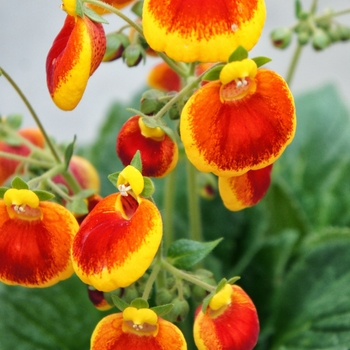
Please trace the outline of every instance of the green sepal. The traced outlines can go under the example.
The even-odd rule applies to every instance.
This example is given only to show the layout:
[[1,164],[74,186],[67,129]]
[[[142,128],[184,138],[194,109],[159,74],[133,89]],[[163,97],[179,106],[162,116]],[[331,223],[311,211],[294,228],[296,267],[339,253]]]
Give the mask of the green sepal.
[[126,308],[130,306],[129,304],[117,296],[112,294],[111,297],[114,304],[121,312],[125,310]]
[[264,56],[258,56],[251,59],[256,63],[256,64],[258,68],[272,61],[272,59]]
[[[103,18],[103,17],[98,14],[93,10],[90,8],[86,6],[84,6],[83,11],[84,14],[90,19],[94,22],[101,23],[109,24],[109,22]],[[77,2],[78,4],[78,1]]]
[[6,187],[0,187],[0,198],[2,198],[3,199],[5,192],[10,188]]
[[170,137],[173,142],[175,142],[175,135],[173,130],[162,122],[161,120],[151,117],[142,117],[142,122],[147,126],[150,128],[154,128],[158,127],[162,130]]
[[296,18],[301,19],[301,15],[303,11],[302,10],[302,5],[300,0],[295,0],[295,14]]
[[203,75],[202,80],[207,81],[212,81],[219,80],[220,75],[221,71],[225,65],[223,64],[216,66],[215,68],[211,69],[206,73]]
[[176,139],[174,131],[169,127],[166,125],[161,125],[160,128],[165,132],[174,143],[176,142]]
[[230,278],[227,282],[227,284],[231,284],[232,285],[236,283],[234,282],[236,282],[242,277],[238,276],[237,276]]
[[44,201],[49,200],[55,197],[55,195],[50,192],[42,190],[33,190],[33,191],[38,197],[40,201]]
[[228,285],[228,282],[226,278],[223,278],[218,284],[215,291],[215,294],[219,292],[220,290],[224,288],[227,283]]
[[86,201],[85,201],[82,199],[75,199],[73,200],[74,201],[68,202],[66,206],[68,210],[75,214],[81,214],[79,215],[87,214],[88,212],[88,207]]
[[248,51],[242,46],[240,46],[229,56],[228,61],[229,63],[235,61],[241,61],[244,59],[248,58]]
[[213,291],[212,293],[211,293],[204,298],[202,304],[202,312],[205,313],[209,305],[210,301],[215,294]]
[[11,183],[11,187],[17,189],[29,189],[29,187],[26,182],[19,177],[18,176],[14,178]]
[[10,128],[15,130],[19,128],[21,126],[23,118],[22,119],[22,115],[18,114],[11,114],[4,117],[4,123],[8,125]]
[[6,144],[10,146],[20,146],[22,143],[21,139],[15,135],[12,135],[5,133],[0,132],[0,139]]
[[199,242],[186,239],[182,239],[178,240],[171,244],[168,250],[167,259],[172,265],[180,269],[188,270],[189,269],[202,260],[221,242],[222,238],[217,239],[217,240],[209,242]]
[[142,161],[141,154],[139,150],[137,150],[130,163],[130,165],[137,169],[141,174],[142,172]]
[[142,17],[143,7],[143,1],[138,1],[132,6],[131,11],[139,17]]
[[144,181],[144,188],[141,194],[139,194],[143,197],[148,198],[152,196],[155,191],[155,187],[153,181],[148,177],[143,177]]
[[110,182],[116,187],[117,187],[117,181],[120,174],[120,170],[119,172],[116,172],[108,175],[107,177]]
[[76,6],[75,11],[78,16],[82,18],[84,17],[84,8],[85,6],[83,5],[81,0],[77,0],[76,2]]
[[74,148],[76,140],[76,135],[74,135],[73,141],[66,147],[64,155],[65,169],[66,170],[68,169],[70,161],[73,155]]
[[148,303],[145,299],[141,298],[137,298],[133,300],[130,305],[131,307],[135,307],[136,309],[140,309],[149,308],[149,304]]
[[153,311],[159,316],[163,316],[167,314],[173,307],[174,305],[170,303],[171,304],[166,304],[158,306],[157,306],[150,308]]

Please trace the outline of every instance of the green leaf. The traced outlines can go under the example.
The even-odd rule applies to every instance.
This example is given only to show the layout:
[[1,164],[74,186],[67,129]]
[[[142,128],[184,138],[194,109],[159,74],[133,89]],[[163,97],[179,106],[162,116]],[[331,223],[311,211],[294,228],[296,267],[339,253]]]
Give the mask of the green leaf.
[[248,52],[243,46],[239,46],[229,57],[228,61],[229,63],[235,61],[240,61],[244,59],[248,58],[249,53]]
[[83,18],[84,14],[84,10],[83,10],[85,6],[83,5],[81,0],[77,0],[76,2],[76,6],[75,11],[78,16],[82,18]]
[[241,277],[240,276],[236,276],[231,278],[227,281],[227,283],[232,285],[234,284],[239,280],[240,280]]
[[138,1],[132,6],[131,11],[139,17],[141,18],[142,17],[143,5],[143,1]]
[[273,336],[271,349],[296,349],[300,350],[309,349],[348,349],[350,345],[350,273],[349,269],[350,259],[350,229],[346,231],[336,234],[336,230],[325,234],[320,233],[323,238],[314,240],[313,245],[309,242],[299,257],[288,275],[274,309],[278,311],[274,324],[276,334]]
[[263,56],[257,56],[259,57],[255,57],[251,59],[256,63],[258,68],[272,61],[271,58],[270,58]]
[[216,288],[215,293],[218,293],[228,282],[226,278],[223,278],[218,284]]
[[94,22],[101,23],[109,24],[109,22],[104,18],[98,14],[93,10],[90,8],[86,6],[84,6],[83,9],[84,14]]
[[47,191],[41,190],[33,190],[33,191],[38,197],[40,201],[44,201],[49,200],[55,197],[55,195]]
[[144,188],[141,194],[142,197],[148,198],[152,196],[155,191],[155,186],[152,180],[148,177],[143,177],[144,181]]
[[296,18],[300,18],[299,19],[301,18],[302,11],[303,13],[302,9],[302,5],[300,0],[295,0],[295,14]]
[[89,349],[91,335],[96,325],[105,314],[97,310],[88,300],[86,286],[77,277],[73,276],[68,280],[61,282],[49,288],[27,288],[0,284],[1,313],[0,328],[1,349],[42,350],[74,350]]
[[211,69],[206,73],[204,75],[202,79],[204,81],[212,81],[217,80],[221,77],[220,76],[221,71],[225,65],[223,64],[221,65],[219,65],[212,69]]
[[130,306],[134,307],[138,309],[149,308],[149,304],[148,303],[145,299],[141,298],[137,298],[135,299],[131,302]]
[[109,181],[116,187],[117,185],[117,181],[120,174],[120,170],[119,172],[117,172],[110,174],[107,176]]
[[209,305],[210,301],[215,294],[215,292],[213,292],[209,294],[203,299],[202,306],[202,312],[205,313],[207,309],[207,308]]
[[68,202],[67,205],[67,209],[73,213],[76,214],[81,214],[79,215],[87,214],[88,212],[88,207],[86,201],[85,201],[82,199],[77,199],[70,202]]
[[167,258],[171,264],[180,269],[188,270],[203,259],[221,242],[222,238],[221,238],[211,242],[198,242],[186,239],[181,239],[172,243],[168,250]]
[[163,316],[167,314],[173,307],[175,305],[171,304],[165,304],[163,305],[150,308],[159,316]]
[[0,187],[0,198],[3,198],[5,193],[9,188],[7,187]]
[[15,130],[19,128],[22,124],[23,116],[19,114],[10,114],[5,117],[5,123],[11,128]]
[[137,150],[130,163],[131,167],[132,166],[142,173],[142,163],[141,154],[139,150]]
[[26,182],[24,181],[19,177],[15,177],[12,181],[11,184],[12,188],[19,189],[27,189],[29,188]]
[[66,147],[64,155],[64,159],[66,167],[65,170],[67,170],[68,169],[71,158],[73,156],[74,148],[76,140],[76,135],[74,135],[73,141]]
[[112,293],[111,297],[115,306],[121,311],[125,311],[123,310],[130,306],[129,304],[117,296],[113,294]]

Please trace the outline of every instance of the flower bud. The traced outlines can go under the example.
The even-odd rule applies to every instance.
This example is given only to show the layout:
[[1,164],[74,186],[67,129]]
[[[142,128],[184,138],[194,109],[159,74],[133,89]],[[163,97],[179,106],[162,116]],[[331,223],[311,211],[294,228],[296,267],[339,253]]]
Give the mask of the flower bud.
[[174,294],[167,289],[165,288],[161,288],[157,291],[156,298],[156,303],[157,305],[161,305],[171,303],[174,297]]
[[145,52],[141,45],[137,44],[130,44],[132,45],[127,46],[122,55],[123,59],[127,65],[128,67],[132,67],[137,66],[140,62],[145,56]]
[[117,59],[121,57],[125,49],[130,43],[128,38],[126,35],[122,33],[114,32],[115,33],[110,33],[106,35],[107,44],[106,45],[106,51],[102,60],[104,62],[109,62]]
[[160,91],[152,89],[145,92],[143,94],[141,98],[140,104],[140,108],[141,112],[147,115],[153,115],[157,113],[164,105],[164,103],[159,101],[159,97],[165,96],[164,95],[164,93]]
[[331,42],[330,38],[327,33],[323,30],[319,28],[314,31],[312,39],[312,46],[313,46],[315,50],[319,51],[324,49],[328,47],[329,46]]
[[300,31],[297,36],[299,44],[302,45],[304,45],[308,43],[310,36],[308,32],[309,31]]
[[346,41],[350,39],[350,28],[345,26],[342,26],[339,28],[340,32],[340,38],[342,41]]
[[171,322],[179,322],[184,321],[189,311],[189,306],[188,302],[184,299],[180,299],[179,297],[176,298],[172,300],[173,308],[163,317],[167,320]]
[[270,37],[274,46],[278,48],[283,49],[287,47],[290,44],[292,36],[292,31],[288,28],[278,28],[271,32],[271,34]]
[[122,298],[125,302],[130,303],[135,299],[139,297],[139,294],[136,288],[135,284],[133,284],[124,289],[123,297]]

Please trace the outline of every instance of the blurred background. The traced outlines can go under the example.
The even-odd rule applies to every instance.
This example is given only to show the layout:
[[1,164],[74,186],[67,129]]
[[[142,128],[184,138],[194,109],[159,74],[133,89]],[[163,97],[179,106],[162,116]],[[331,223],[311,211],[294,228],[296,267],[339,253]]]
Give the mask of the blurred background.
[[[90,79],[82,100],[74,111],[66,112],[59,110],[51,100],[46,85],[45,66],[46,56],[54,39],[62,27],[66,15],[60,8],[61,0],[38,0],[30,1],[14,0],[10,1],[0,0],[0,66],[10,74],[26,95],[49,133],[59,141],[69,141],[77,134],[79,144],[92,142],[112,101],[117,100],[127,103],[135,93],[146,87],[147,71],[159,61],[152,57],[147,58],[146,64],[140,63],[138,67],[127,68],[121,60],[102,64]],[[350,50],[348,42],[335,44],[321,52],[315,52],[309,45],[303,50],[298,68],[291,85],[292,91],[296,94],[331,83],[336,85],[345,103],[350,107],[350,87],[349,83],[350,69]],[[267,12],[267,19],[261,39],[249,56],[269,56],[273,61],[267,66],[285,77],[296,44],[295,39],[287,50],[276,50],[271,44],[269,37],[271,30],[277,27],[290,26],[294,24],[294,0],[266,0]],[[24,118],[24,126],[34,125],[29,113],[13,89],[4,78],[0,78],[0,114],[21,113]],[[318,9],[319,13],[330,7],[335,10],[345,9],[349,5],[349,0],[320,0]],[[124,23],[113,15],[109,15],[107,19],[110,23],[104,27],[107,33],[119,28]],[[350,25],[350,14],[338,17],[339,22]],[[302,0],[305,10],[310,6],[311,0]],[[128,6],[125,11],[133,17]]]

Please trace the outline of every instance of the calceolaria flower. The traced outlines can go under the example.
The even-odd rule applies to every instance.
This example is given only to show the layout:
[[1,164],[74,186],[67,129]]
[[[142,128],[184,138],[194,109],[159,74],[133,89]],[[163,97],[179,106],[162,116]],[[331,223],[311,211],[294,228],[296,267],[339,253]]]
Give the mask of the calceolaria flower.
[[150,201],[140,196],[144,188],[144,181],[140,172],[132,166],[127,166],[119,175],[117,183],[120,192],[106,197],[99,201],[82,223],[78,232],[73,241],[72,252],[73,267],[79,278],[85,283],[92,286],[100,291],[109,292],[121,287],[127,287],[141,277],[149,267],[159,247],[162,236],[162,222],[160,214],[156,206]]
[[238,211],[256,204],[264,197],[270,185],[271,179],[271,173],[273,165],[272,164],[264,168],[257,170],[251,170],[242,175],[228,178],[219,177],[218,182],[220,195],[226,208],[232,211]]
[[62,206],[56,203],[45,201],[40,201],[37,195],[32,190],[11,188],[5,192],[4,198],[0,200],[0,280],[6,284],[19,285],[27,287],[49,287],[62,280],[69,278],[74,273],[70,257],[70,250],[73,238],[78,229],[78,223],[72,214]]
[[227,0],[207,1],[199,0],[184,4],[182,0],[145,0],[143,8],[143,26],[145,38],[152,49],[156,51],[163,52],[176,61],[191,62],[197,61],[206,62],[215,62],[219,61],[226,62],[230,54],[239,46],[244,46],[246,50],[251,50],[258,40],[265,22],[266,12],[264,0]]
[[47,57],[46,64],[47,85],[51,96],[55,104],[63,110],[73,110],[77,105],[81,99],[85,90],[89,78],[94,72],[102,61],[106,47],[106,40],[104,30],[102,24],[94,22],[86,16],[80,17],[75,12],[75,1],[64,1],[63,8],[68,13],[63,27],[55,39]]
[[132,117],[122,126],[117,137],[116,151],[124,166],[130,164],[136,152],[139,150],[141,154],[142,164],[142,172],[144,176],[157,177],[163,177],[173,170],[177,163],[178,159],[178,148],[177,143],[172,140],[160,127],[153,128],[147,127],[140,116],[137,115]]
[[281,154],[294,137],[296,126],[296,117],[293,97],[285,81],[276,73],[270,70],[261,68],[257,69],[256,62],[248,58],[241,61],[236,61],[226,64],[220,74],[220,80],[210,82],[200,88],[192,95],[183,108],[180,125],[181,136],[187,156],[197,169],[204,172],[212,172],[220,177],[229,177],[242,175],[250,170],[256,170],[266,167],[274,162]]
[[109,349],[118,350],[132,349],[147,350],[155,349],[178,350],[187,350],[186,342],[182,333],[174,324],[159,317],[153,310],[145,308],[143,309],[138,309],[134,307],[128,307],[121,313],[117,313],[109,315],[102,319],[97,325],[91,337],[91,350],[105,350]]
[[227,350],[231,349],[244,350],[252,350],[257,343],[259,331],[259,322],[256,309],[253,303],[249,297],[239,286],[226,284],[218,293],[213,296],[205,312],[201,311],[201,305],[197,310],[194,325],[194,337],[196,345],[199,350]]

